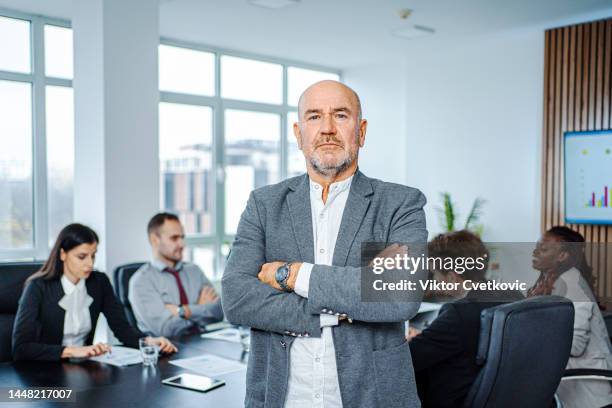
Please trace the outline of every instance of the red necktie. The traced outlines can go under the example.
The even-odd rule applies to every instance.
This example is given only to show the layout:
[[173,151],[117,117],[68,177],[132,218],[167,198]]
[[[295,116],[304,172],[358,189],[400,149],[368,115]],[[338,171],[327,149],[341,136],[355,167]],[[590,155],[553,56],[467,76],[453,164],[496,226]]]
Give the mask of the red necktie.
[[182,305],[189,304],[188,299],[180,278],[179,273],[179,272],[174,269],[168,267],[163,270],[173,275],[176,281],[178,287],[180,298],[180,304]]

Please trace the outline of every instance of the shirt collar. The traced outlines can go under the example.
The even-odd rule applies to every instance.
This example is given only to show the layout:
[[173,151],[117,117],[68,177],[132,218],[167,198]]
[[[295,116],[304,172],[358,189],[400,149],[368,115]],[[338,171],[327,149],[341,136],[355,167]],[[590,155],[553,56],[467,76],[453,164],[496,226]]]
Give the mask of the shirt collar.
[[79,279],[79,280],[76,285],[71,282],[64,274],[62,274],[61,281],[62,286],[65,293],[66,294],[70,294],[75,290],[82,290],[85,286],[85,279]]
[[[349,188],[354,177],[354,174],[344,180],[337,182],[331,184],[329,192],[335,195],[347,190]],[[316,194],[321,198],[322,187],[321,185],[309,178],[310,182],[310,192]]]
[[[150,262],[153,267],[154,267],[161,272],[163,272],[168,266],[164,263],[158,259],[154,258],[153,258]],[[176,265],[174,269],[177,271],[181,271],[184,265],[183,261],[179,261]]]

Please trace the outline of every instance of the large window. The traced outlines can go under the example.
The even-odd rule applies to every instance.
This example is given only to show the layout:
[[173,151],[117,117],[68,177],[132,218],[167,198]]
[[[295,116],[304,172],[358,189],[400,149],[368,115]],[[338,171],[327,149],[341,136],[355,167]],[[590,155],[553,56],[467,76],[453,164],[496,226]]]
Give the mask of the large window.
[[[159,47],[160,208],[178,213],[185,226],[189,245],[186,258],[199,264],[211,278],[216,279],[222,270],[241,215],[251,190],[305,172],[304,161],[293,134],[299,95],[307,86],[321,79],[339,79],[339,73],[332,69],[208,48],[196,45],[164,40]],[[49,248],[60,228],[73,220],[74,128],[73,63],[73,35],[68,22],[4,11],[0,17],[0,180],[0,259],[46,258]]]
[[0,259],[45,258],[51,241],[55,238],[61,227],[73,219],[72,198],[74,141],[72,75],[73,77],[72,31],[66,22],[12,13],[4,13],[0,18],[0,111],[2,115],[0,122]]
[[297,105],[300,94],[312,83],[325,79],[339,79],[339,72],[330,69],[306,67],[302,64],[244,55],[171,41],[162,41],[159,54],[160,88],[161,93],[160,114],[160,207],[178,213],[185,226],[189,248],[186,252],[186,258],[200,265],[211,279],[219,279],[242,212],[252,190],[305,172],[304,160],[293,134],[293,123],[297,121]]
[[33,199],[32,176],[32,117],[31,84],[19,82],[0,80],[0,110],[3,114],[3,120],[0,120],[0,148],[0,204],[0,248],[7,249],[27,249],[33,247]]

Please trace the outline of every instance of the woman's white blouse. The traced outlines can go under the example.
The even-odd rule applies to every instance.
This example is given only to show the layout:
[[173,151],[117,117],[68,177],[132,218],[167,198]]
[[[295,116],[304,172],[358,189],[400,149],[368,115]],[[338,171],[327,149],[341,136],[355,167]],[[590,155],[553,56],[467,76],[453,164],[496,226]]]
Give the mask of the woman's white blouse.
[[88,295],[86,288],[84,279],[80,279],[75,286],[64,274],[61,278],[61,282],[65,295],[58,303],[66,312],[65,315],[62,346],[83,346],[92,327],[89,307],[93,301],[92,297]]

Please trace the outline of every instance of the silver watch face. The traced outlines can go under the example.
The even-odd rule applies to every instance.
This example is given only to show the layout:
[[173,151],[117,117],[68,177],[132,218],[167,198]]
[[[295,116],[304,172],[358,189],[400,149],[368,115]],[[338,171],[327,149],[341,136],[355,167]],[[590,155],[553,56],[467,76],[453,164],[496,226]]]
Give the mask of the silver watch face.
[[289,276],[289,264],[285,264],[280,267],[276,270],[275,276],[276,280],[279,285],[284,291],[288,291],[290,290],[286,283],[287,283]]
[[280,284],[285,282],[288,276],[289,272],[287,266],[288,265],[282,265],[282,266],[278,268],[276,272],[275,277],[278,283]]

